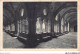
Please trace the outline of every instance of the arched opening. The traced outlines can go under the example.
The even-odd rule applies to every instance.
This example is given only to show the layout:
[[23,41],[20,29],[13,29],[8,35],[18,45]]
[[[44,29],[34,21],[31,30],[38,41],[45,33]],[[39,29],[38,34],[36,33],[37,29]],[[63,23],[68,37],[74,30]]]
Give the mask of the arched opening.
[[42,23],[40,19],[42,18],[40,17],[38,17],[36,23],[36,32],[37,34],[41,34],[42,32]]
[[[59,32],[61,32],[61,33],[68,33],[68,32],[72,32],[73,31],[74,32],[74,29],[73,28],[74,27],[74,24],[77,25],[77,22],[75,22],[75,19],[77,21],[77,16],[76,16],[77,14],[76,12],[77,12],[77,10],[76,7],[67,7],[67,8],[63,8],[56,16],[58,16],[59,19],[59,22],[56,24],[56,23],[54,23],[54,31],[56,31],[57,32],[59,30]],[[75,30],[76,30],[76,27],[75,27]],[[58,16],[59,14],[60,16]],[[56,17],[55,19],[57,19]],[[57,24],[59,24],[58,26]],[[72,24],[73,26],[71,26]],[[58,27],[60,28],[58,29]],[[74,22],[75,22],[75,23]]]

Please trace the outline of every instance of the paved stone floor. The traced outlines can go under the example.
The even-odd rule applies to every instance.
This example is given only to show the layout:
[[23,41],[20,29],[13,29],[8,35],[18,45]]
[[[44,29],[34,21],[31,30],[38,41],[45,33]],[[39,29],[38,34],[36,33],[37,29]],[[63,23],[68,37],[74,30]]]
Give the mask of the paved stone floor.
[[52,40],[45,42],[40,43],[37,47],[38,48],[77,48],[77,33],[76,32],[72,32],[61,36],[57,38],[53,38]]
[[17,37],[13,37],[8,34],[4,32],[3,33],[3,48],[24,48],[26,46],[15,38]]
[[[46,42],[44,42],[38,43],[40,44],[35,47],[38,48],[77,48],[77,33],[76,32],[72,32],[61,36],[57,38],[54,38]],[[3,36],[3,47],[6,48],[25,48],[26,46],[22,43],[15,38],[17,37],[12,37],[6,33],[4,31]]]

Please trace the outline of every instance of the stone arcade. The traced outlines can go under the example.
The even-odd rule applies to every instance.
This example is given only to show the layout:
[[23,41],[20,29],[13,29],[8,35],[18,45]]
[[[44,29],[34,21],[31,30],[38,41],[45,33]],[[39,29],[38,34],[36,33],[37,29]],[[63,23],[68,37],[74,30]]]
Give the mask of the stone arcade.
[[[39,43],[46,41],[48,41],[55,38],[59,37],[72,32],[76,32],[77,34],[77,2],[4,2],[3,5],[3,30],[8,34],[13,37],[18,37],[16,38],[27,45],[27,47],[33,47]],[[5,36],[7,35],[2,34]]]

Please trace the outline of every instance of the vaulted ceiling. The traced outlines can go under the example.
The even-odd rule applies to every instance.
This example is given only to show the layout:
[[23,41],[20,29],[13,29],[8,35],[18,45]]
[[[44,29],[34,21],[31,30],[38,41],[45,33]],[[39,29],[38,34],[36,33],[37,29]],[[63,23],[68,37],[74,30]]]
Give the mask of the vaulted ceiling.
[[[60,14],[60,16],[65,18],[65,20],[66,18],[68,22],[70,19],[74,19],[70,21],[75,21],[73,20],[77,19],[77,3],[75,2],[27,2],[29,3],[23,2],[4,2],[3,5],[3,18],[4,22],[3,20],[4,25],[6,25],[10,23],[13,23],[14,21],[15,19],[16,21],[15,16],[16,11],[20,11],[18,10],[24,6],[25,8],[26,6],[26,11],[24,12],[28,11],[27,12],[30,17],[32,16],[32,17],[35,15],[30,15],[36,13],[37,15],[35,16],[42,15],[43,9],[46,8],[48,13],[51,12],[56,16],[58,14]],[[34,10],[35,8],[35,12]],[[19,13],[20,15],[20,12]]]

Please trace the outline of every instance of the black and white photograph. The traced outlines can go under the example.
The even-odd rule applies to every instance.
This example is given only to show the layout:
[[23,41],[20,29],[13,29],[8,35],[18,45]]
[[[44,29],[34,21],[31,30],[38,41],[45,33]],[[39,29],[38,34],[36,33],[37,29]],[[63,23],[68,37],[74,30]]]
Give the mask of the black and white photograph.
[[13,48],[11,49],[15,48],[30,49],[45,49],[43,48],[50,49],[58,48],[63,49],[77,49],[77,30],[78,32],[77,27],[78,27],[77,22],[77,3],[76,1],[74,2],[3,2],[3,48]]

